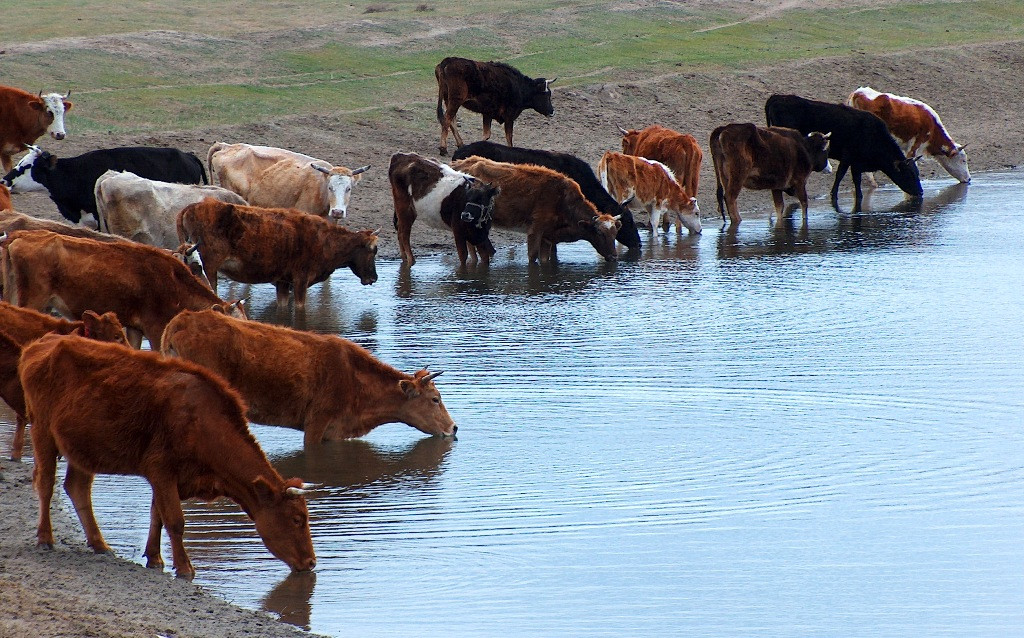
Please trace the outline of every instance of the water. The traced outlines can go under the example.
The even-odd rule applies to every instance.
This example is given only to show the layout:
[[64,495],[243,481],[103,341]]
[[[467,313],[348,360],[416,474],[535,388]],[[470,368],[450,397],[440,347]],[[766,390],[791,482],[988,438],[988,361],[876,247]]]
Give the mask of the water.
[[[457,272],[453,257],[421,258],[411,272],[382,261],[378,284],[364,288],[346,271],[312,292],[304,319],[275,311],[273,286],[223,285],[222,296],[251,295],[254,317],[348,336],[399,368],[445,370],[438,384],[460,429],[457,442],[429,439],[405,425],[384,425],[365,438],[303,450],[300,432],[254,425],[255,434],[282,473],[326,485],[309,504],[319,564],[314,574],[293,575],[266,551],[249,522],[232,503],[188,504],[186,543],[203,587],[241,605],[274,612],[289,622],[337,636],[598,636],[755,635],[990,636],[1024,633],[1024,178],[1012,173],[977,176],[970,187],[927,184],[924,207],[914,212],[894,190],[876,192],[870,214],[837,213],[821,201],[814,202],[808,222],[747,220],[733,233],[708,222],[701,237],[646,239],[642,257],[607,266],[585,243],[561,248],[557,267],[527,267],[524,246],[501,254],[489,273]],[[140,562],[148,521],[148,487],[139,479],[103,477],[96,480],[96,509],[108,541],[124,557]]]

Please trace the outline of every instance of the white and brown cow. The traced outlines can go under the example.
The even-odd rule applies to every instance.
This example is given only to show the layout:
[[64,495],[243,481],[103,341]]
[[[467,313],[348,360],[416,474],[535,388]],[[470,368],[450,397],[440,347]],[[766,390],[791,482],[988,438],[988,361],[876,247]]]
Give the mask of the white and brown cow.
[[239,143],[233,144],[217,142],[208,150],[208,165],[211,176],[215,173],[223,186],[244,198],[250,205],[269,208],[290,208],[338,221],[346,217],[352,189],[370,165],[353,170],[340,166],[333,166],[328,162],[310,156],[280,148]]
[[23,151],[45,133],[49,133],[55,140],[62,140],[66,135],[64,123],[64,114],[72,108],[72,102],[67,100],[68,95],[54,93],[34,95],[18,88],[7,86],[0,86],[0,162],[4,173],[11,171],[14,165],[13,155]]
[[609,151],[602,156],[597,171],[603,185],[616,200],[626,203],[638,210],[643,209],[649,213],[652,233],[656,233],[659,225],[667,232],[671,217],[675,219],[677,234],[682,234],[683,226],[692,234],[699,234],[702,229],[697,202],[678,182],[671,169],[655,160]]

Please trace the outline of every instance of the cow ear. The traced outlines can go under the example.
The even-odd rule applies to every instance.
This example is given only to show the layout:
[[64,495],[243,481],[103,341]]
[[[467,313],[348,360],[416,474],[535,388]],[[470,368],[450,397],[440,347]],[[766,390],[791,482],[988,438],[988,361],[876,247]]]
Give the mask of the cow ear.
[[398,384],[401,391],[405,394],[407,398],[414,398],[419,395],[419,391],[416,382],[411,380],[401,379]]
[[259,475],[252,482],[258,501],[263,504],[269,504],[274,502],[276,495],[273,487],[263,476]]
[[227,309],[226,309],[225,305],[221,304],[215,304],[211,306],[210,310],[218,313],[227,315],[228,313]]
[[73,103],[71,101],[65,100],[63,102],[65,112],[66,112],[70,111],[73,107]]
[[42,112],[46,111],[46,107],[44,103],[36,102],[34,101],[30,103],[30,107],[35,110]]

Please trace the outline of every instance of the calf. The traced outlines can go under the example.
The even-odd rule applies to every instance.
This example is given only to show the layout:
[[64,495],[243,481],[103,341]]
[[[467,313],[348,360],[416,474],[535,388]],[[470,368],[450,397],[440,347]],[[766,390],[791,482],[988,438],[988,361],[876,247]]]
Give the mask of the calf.
[[883,121],[872,114],[843,105],[810,100],[794,95],[773,95],[766,100],[765,111],[768,125],[794,128],[806,135],[815,132],[829,133],[829,157],[840,161],[831,192],[833,204],[837,204],[839,184],[849,169],[855,188],[855,210],[860,210],[863,198],[860,174],[865,172],[882,171],[900,188],[909,195],[920,197],[923,193],[916,160],[905,157]]
[[771,190],[778,218],[783,214],[783,192],[796,195],[800,202],[804,220],[806,220],[808,203],[806,182],[810,172],[822,170],[827,164],[830,135],[816,132],[805,135],[793,129],[781,127],[760,128],[750,123],[744,124],[732,123],[715,129],[710,136],[710,146],[716,178],[718,207],[724,221],[726,208],[733,224],[741,221],[737,205],[737,198],[742,188]]
[[13,169],[13,155],[24,151],[47,131],[57,141],[65,138],[64,116],[73,106],[67,96],[54,93],[34,95],[18,88],[7,86],[0,86],[0,164],[5,174]]
[[95,150],[72,158],[59,158],[34,146],[2,180],[13,192],[46,191],[62,216],[75,223],[79,223],[83,212],[90,214],[99,222],[94,190],[98,178],[108,170],[129,171],[141,177],[179,183],[195,184],[207,182],[207,177],[201,161],[194,155],[174,148],[158,147],[125,147]]
[[630,249],[639,249],[641,245],[640,237],[631,211],[613,198],[601,183],[588,163],[579,158],[568,153],[509,147],[487,141],[478,141],[462,147],[452,155],[453,160],[464,159],[474,155],[500,162],[543,166],[561,173],[576,182],[584,196],[588,200],[602,213],[619,217],[621,224],[616,240]]
[[696,197],[699,183],[699,176],[703,153],[696,139],[691,134],[685,134],[657,125],[653,125],[640,130],[618,128],[622,136],[622,154],[642,157],[660,162],[669,168],[677,181],[690,196]]
[[101,316],[87,310],[80,321],[66,321],[28,309],[19,308],[0,301],[0,396],[16,413],[16,424],[12,442],[10,458],[14,461],[20,461],[24,445],[24,434],[27,421],[23,394],[17,372],[22,347],[50,332],[58,334],[75,334],[102,341],[109,341],[128,346],[123,327],[112,312]]
[[585,239],[608,261],[617,260],[615,238],[622,222],[616,217],[599,213],[593,204],[584,197],[577,183],[558,172],[540,166],[508,164],[474,156],[452,163],[455,169],[468,173],[497,187],[500,191],[494,200],[493,224],[498,227],[527,232],[529,262],[552,259],[555,245],[560,242],[572,242]]
[[[65,236],[47,231],[16,231],[0,242],[0,270],[4,283],[4,293],[12,304],[42,311],[51,306],[66,317],[81,316],[87,309],[99,313],[114,312],[125,327],[132,347],[140,348],[143,335],[148,339],[153,350],[159,350],[161,333],[169,320],[183,309],[200,309],[227,304],[195,277],[183,263],[164,250],[132,242],[120,241],[107,243]],[[244,311],[239,304],[231,304],[231,311],[244,319]]]
[[216,289],[218,272],[222,271],[231,279],[244,283],[273,283],[277,290],[277,302],[280,307],[287,307],[289,290],[293,291],[296,310],[305,307],[307,287],[325,280],[338,268],[349,267],[365,286],[376,282],[375,258],[377,251],[377,236],[375,231],[350,231],[321,218],[291,209],[271,209],[225,203],[210,198],[185,207],[178,216],[177,224],[179,239],[196,243],[210,284]]
[[249,402],[249,419],[259,423],[289,427],[303,431],[306,447],[322,441],[362,436],[383,423],[402,422],[430,435],[454,436],[457,428],[448,413],[432,380],[441,373],[429,373],[424,369],[413,375],[406,374],[380,361],[356,344],[336,336],[315,334],[256,322],[245,322],[233,319],[216,310],[183,312],[167,325],[162,343],[163,353],[188,359],[223,376]]
[[148,568],[163,568],[160,552],[160,526],[167,528],[177,576],[191,578],[196,574],[183,544],[184,520],[180,501],[191,498],[210,500],[225,496],[236,502],[255,523],[256,530],[271,553],[297,571],[311,570],[316,563],[308,522],[308,513],[299,478],[286,481],[274,469],[248,429],[242,399],[220,378],[196,364],[73,336],[46,336],[24,347],[19,368],[35,453],[34,485],[40,504],[37,544],[51,549],[54,544],[50,511],[58,455],[67,458],[65,488],[79,516],[89,546],[97,553],[111,553],[92,513],[91,494],[95,473],[144,476],[153,489],[150,532],[145,551]]
[[699,234],[702,229],[697,202],[676,180],[672,171],[662,163],[646,158],[608,151],[601,157],[598,170],[602,183],[615,199],[625,202],[629,201],[649,212],[652,234],[656,234],[658,225],[663,222],[666,233],[671,216],[675,218],[677,234],[681,234],[683,226],[692,234]]
[[495,251],[488,237],[494,198],[497,189],[467,174],[456,171],[449,166],[413,153],[395,153],[391,158],[388,172],[395,208],[393,220],[397,232],[400,251],[403,261],[411,266],[415,263],[410,238],[412,223],[420,217],[433,228],[452,230],[461,265],[465,266],[467,259],[467,242],[489,257]]
[[869,87],[860,87],[851,93],[847,101],[849,106],[875,114],[885,122],[891,134],[902,143],[902,149],[907,157],[916,157],[922,146],[925,154],[935,158],[949,174],[963,183],[969,183],[971,179],[963,146],[955,143],[944,127],[938,115],[929,105],[914,99],[876,91]]

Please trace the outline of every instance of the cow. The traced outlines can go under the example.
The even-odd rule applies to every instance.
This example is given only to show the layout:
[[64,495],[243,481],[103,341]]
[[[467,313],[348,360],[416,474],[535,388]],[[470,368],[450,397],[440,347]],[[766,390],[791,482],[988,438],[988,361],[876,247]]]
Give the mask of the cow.
[[467,174],[456,171],[446,164],[412,153],[396,153],[391,156],[388,174],[394,202],[393,222],[397,232],[400,252],[403,261],[411,267],[415,262],[410,239],[411,227],[416,219],[421,218],[432,227],[443,230],[450,229],[453,234],[460,262],[464,267],[467,260],[467,242],[476,247],[480,254],[493,255],[495,251],[489,239],[493,199],[497,192],[496,188]]
[[199,203],[187,205],[178,215],[177,226],[180,240],[197,243],[205,272],[212,286],[216,290],[218,271],[241,283],[272,283],[276,286],[278,307],[285,308],[288,303],[289,291],[293,292],[295,309],[304,309],[308,286],[325,281],[337,268],[347,267],[358,277],[363,285],[373,284],[377,279],[375,260],[378,239],[376,231],[352,231],[321,218],[293,209],[255,207],[227,203],[208,198]]
[[675,176],[677,181],[692,198],[697,196],[703,153],[696,139],[691,134],[684,134],[659,125],[652,125],[640,130],[618,128],[622,136],[621,144],[623,154],[641,157],[660,162],[669,168]]
[[222,186],[238,194],[251,205],[268,208],[291,208],[337,221],[346,217],[353,187],[371,166],[367,165],[353,170],[342,166],[333,166],[328,162],[306,155],[275,147],[257,146],[242,143],[230,144],[217,141],[208,151],[207,162],[211,175],[216,174]]
[[23,394],[17,372],[22,347],[50,332],[61,334],[76,334],[95,339],[128,345],[123,328],[114,313],[106,313],[101,316],[87,310],[79,321],[67,321],[29,309],[16,307],[0,301],[0,396],[16,413],[16,423],[12,443],[10,457],[12,461],[21,461],[26,420]]
[[10,191],[7,187],[0,183],[0,211],[13,210],[13,206],[12,201],[10,195]]
[[822,171],[828,162],[830,134],[818,132],[806,134],[791,128],[779,127],[762,128],[750,123],[733,123],[715,128],[710,136],[710,147],[717,185],[716,195],[720,212],[724,221],[726,209],[733,224],[741,222],[737,206],[737,198],[742,188],[772,191],[777,217],[781,219],[783,212],[783,192],[796,195],[802,208],[803,219],[806,220],[808,203],[806,182],[811,171]]
[[888,93],[881,93],[867,86],[855,89],[846,101],[849,106],[875,114],[886,123],[891,134],[902,143],[902,149],[907,157],[916,157],[923,146],[924,153],[935,158],[949,174],[962,183],[969,183],[971,179],[963,146],[955,143],[943,125],[938,115],[929,105],[917,100]]
[[0,210],[0,233],[10,233],[17,230],[45,230],[74,237],[87,238],[105,242],[112,242],[123,241],[123,238],[97,231],[81,226],[74,226],[66,223],[37,218],[11,210]]
[[602,184],[615,199],[625,202],[629,201],[650,214],[651,233],[656,235],[659,224],[663,223],[666,233],[671,217],[675,219],[677,234],[681,235],[683,226],[692,234],[699,234],[702,230],[699,207],[696,200],[686,189],[678,183],[672,170],[661,162],[631,155],[608,151],[600,159],[598,171]]
[[640,249],[641,245],[640,237],[631,210],[614,199],[600,182],[589,164],[576,156],[562,152],[510,147],[486,141],[478,141],[459,148],[452,156],[453,160],[464,159],[474,155],[500,162],[519,164],[532,164],[549,168],[563,174],[576,182],[584,195],[600,212],[620,218],[621,226],[616,237],[617,241],[632,250]]
[[768,125],[793,128],[806,135],[814,132],[829,133],[829,157],[840,161],[831,192],[832,204],[837,206],[839,184],[849,169],[855,189],[855,210],[860,210],[863,199],[861,176],[864,172],[882,171],[904,192],[914,197],[922,197],[923,191],[915,159],[905,157],[883,121],[874,115],[845,105],[822,102],[791,95],[776,94],[769,97],[764,106]]
[[142,178],[128,171],[106,171],[95,183],[95,197],[99,227],[101,231],[146,244],[172,250],[180,246],[176,228],[176,216],[187,205],[201,201],[207,197],[230,203],[245,205],[246,201],[230,190],[212,185],[179,184]]
[[557,171],[540,166],[510,164],[474,156],[451,163],[454,169],[470,174],[497,187],[500,191],[494,199],[493,226],[527,233],[528,261],[549,261],[554,255],[556,244],[560,242],[574,242],[585,238],[609,262],[617,259],[615,238],[622,222],[616,217],[601,213],[583,195],[578,184]]
[[183,311],[168,324],[162,340],[162,351],[165,356],[178,356],[203,366],[224,377],[248,401],[250,421],[302,430],[306,447],[325,441],[363,436],[379,425],[395,422],[405,423],[429,435],[447,437],[456,435],[457,427],[446,409],[433,380],[442,373],[422,370],[410,375],[383,363],[359,345],[337,336],[316,334],[257,322],[244,322],[230,317],[215,309],[197,312]]
[[45,133],[49,132],[53,139],[60,140],[65,139],[64,114],[72,109],[73,103],[68,100],[70,93],[63,95],[52,93],[34,95],[26,91],[10,86],[0,86],[0,163],[5,174],[13,169],[13,155],[25,150]]
[[[97,313],[114,312],[125,327],[131,346],[140,348],[143,335],[148,339],[153,350],[159,350],[161,333],[169,320],[183,309],[198,309],[228,305],[191,273],[188,267],[165,250],[124,240],[107,243],[61,235],[47,231],[15,231],[0,243],[0,272],[3,276],[5,298],[14,305],[42,310],[52,306],[64,317],[77,317],[89,309]],[[237,317],[246,317],[241,303],[233,303],[229,308]]]
[[2,180],[13,192],[46,191],[64,217],[74,223],[80,223],[83,212],[92,215],[98,222],[98,216],[94,191],[97,179],[108,170],[129,171],[141,177],[179,183],[191,184],[208,183],[207,176],[202,163],[194,154],[167,147],[120,147],[91,151],[75,157],[59,158],[34,146]]
[[445,57],[435,68],[435,76],[438,86],[436,113],[441,129],[439,152],[441,156],[447,155],[447,139],[449,131],[454,135],[457,144],[460,148],[464,143],[456,125],[456,115],[459,108],[463,107],[483,115],[483,140],[489,140],[491,133],[491,121],[495,120],[503,125],[508,146],[512,146],[514,122],[525,109],[532,109],[545,116],[553,115],[550,86],[556,79],[530,78],[508,64],[497,62],[482,62],[456,57]]
[[243,401],[224,381],[206,369],[189,362],[74,336],[47,335],[24,348],[18,370],[29,418],[35,459],[33,481],[40,505],[37,545],[52,549],[54,542],[50,513],[58,455],[68,460],[64,486],[79,516],[89,546],[97,553],[111,553],[95,520],[91,502],[92,483],[96,473],[144,476],[153,489],[149,536],[146,545],[147,568],[164,568],[159,546],[161,525],[168,531],[176,576],[191,579],[196,574],[182,541],[185,523],[180,501],[192,498],[211,500],[224,496],[236,502],[255,523],[255,527],[269,551],[296,571],[310,571],[316,563],[301,479],[284,480],[271,465],[247,426]]

